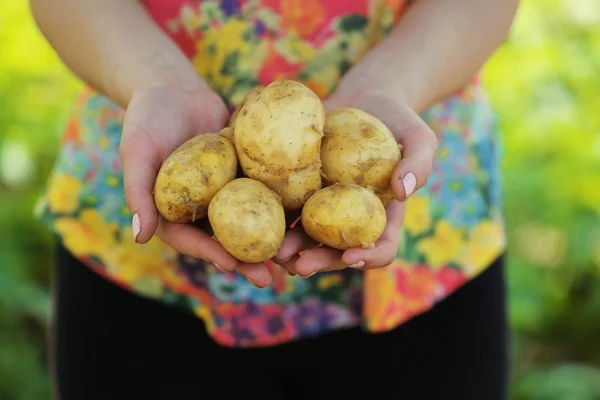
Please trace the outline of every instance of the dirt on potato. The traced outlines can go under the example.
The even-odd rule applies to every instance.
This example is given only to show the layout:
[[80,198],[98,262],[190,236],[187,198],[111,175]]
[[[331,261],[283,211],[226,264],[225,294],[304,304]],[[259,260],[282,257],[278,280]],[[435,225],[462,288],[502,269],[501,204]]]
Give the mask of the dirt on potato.
[[285,215],[280,197],[261,182],[247,178],[238,178],[225,185],[216,195],[210,203],[208,210],[208,217],[213,230],[215,239],[233,256],[239,260],[250,263],[262,262],[271,258],[276,254],[282,243],[286,228]]
[[387,220],[385,209],[380,199],[370,190],[354,184],[334,184],[320,190],[310,197],[305,204],[302,211],[302,225],[305,231],[313,240],[339,250],[343,250],[354,247],[372,248],[384,231]]
[[162,165],[155,181],[154,196],[156,206],[160,214],[169,222],[184,223],[191,222],[206,217],[209,203],[218,190],[235,178],[238,166],[238,162],[233,144],[230,140],[223,136],[215,133],[207,133],[195,137],[187,141],[173,152]]

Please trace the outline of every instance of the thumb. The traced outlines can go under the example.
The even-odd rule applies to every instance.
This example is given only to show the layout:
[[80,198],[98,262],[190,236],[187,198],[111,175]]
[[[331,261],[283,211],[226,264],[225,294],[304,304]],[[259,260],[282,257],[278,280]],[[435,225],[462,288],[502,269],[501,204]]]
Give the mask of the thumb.
[[351,106],[349,101],[344,97],[340,95],[336,92],[334,92],[327,98],[323,101],[323,105],[326,113],[328,113],[334,109],[347,106]]
[[402,127],[400,127],[394,132],[398,141],[401,145],[402,157],[400,161],[397,165],[391,179],[392,188],[396,198],[401,201],[405,200],[411,195],[426,184],[428,180],[432,169],[433,161],[437,152],[438,146],[438,140],[435,134],[425,122],[414,112],[410,109],[403,121]]
[[126,122],[124,126],[120,150],[120,155],[124,179],[124,190],[128,207],[133,216],[132,225],[134,240],[139,243],[146,243],[151,239],[157,229],[159,216],[154,201],[153,192],[155,180],[161,164],[159,151],[141,128]]

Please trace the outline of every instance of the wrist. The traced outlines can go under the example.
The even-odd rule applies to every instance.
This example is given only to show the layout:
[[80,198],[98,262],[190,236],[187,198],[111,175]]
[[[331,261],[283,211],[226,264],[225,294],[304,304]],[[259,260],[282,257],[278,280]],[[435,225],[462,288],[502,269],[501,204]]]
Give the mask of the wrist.
[[103,79],[107,94],[110,97],[122,107],[126,109],[134,93],[149,89],[166,88],[178,89],[187,92],[193,92],[204,89],[209,89],[203,79],[198,75],[190,61],[182,54],[174,54],[164,51],[139,59],[136,66],[126,65],[119,65],[104,75]]
[[425,97],[425,91],[424,86],[420,81],[420,77],[412,75],[402,75],[399,68],[388,68],[389,63],[382,62],[380,61],[371,65],[368,61],[364,63],[358,64],[343,78],[336,90],[336,95],[348,99],[356,98],[358,100],[362,98],[384,98],[393,103],[402,104],[409,107],[419,113],[423,112],[428,106],[428,101]]
[[349,76],[340,83],[333,96],[332,95],[334,107],[346,105],[347,106],[357,105],[366,106],[370,103],[389,105],[390,108],[401,107],[407,107],[418,112],[417,108],[419,103],[413,94],[413,88],[410,86],[403,87],[397,84],[391,85],[380,84],[374,79],[362,78],[354,80]]

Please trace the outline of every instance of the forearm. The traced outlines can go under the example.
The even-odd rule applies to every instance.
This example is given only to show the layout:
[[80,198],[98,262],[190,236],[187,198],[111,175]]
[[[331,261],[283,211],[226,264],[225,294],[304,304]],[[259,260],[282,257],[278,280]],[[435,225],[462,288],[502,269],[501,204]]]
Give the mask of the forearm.
[[30,0],[32,12],[40,29],[65,64],[81,79],[125,108],[135,90],[139,88],[173,85],[192,90],[196,89],[204,84],[195,72],[192,65],[179,49],[154,23],[136,0]]
[[467,84],[506,37],[509,31],[518,6],[518,0],[416,0],[389,36],[373,49],[353,68],[349,72],[338,90],[354,90],[349,87],[364,87],[390,95],[402,96],[405,101],[418,112],[422,112],[437,101],[441,100]]

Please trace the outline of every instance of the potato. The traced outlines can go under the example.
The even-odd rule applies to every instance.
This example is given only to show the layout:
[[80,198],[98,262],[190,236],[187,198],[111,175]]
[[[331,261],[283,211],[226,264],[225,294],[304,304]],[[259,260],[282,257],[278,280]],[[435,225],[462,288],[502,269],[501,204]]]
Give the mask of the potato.
[[255,98],[264,90],[265,86],[263,85],[258,85],[248,92],[240,104],[235,108],[230,117],[228,124],[229,127],[235,127],[235,123],[238,115],[241,109],[246,102]]
[[308,199],[302,210],[302,225],[306,233],[315,241],[336,249],[343,250],[354,247],[372,248],[383,232],[387,221],[385,209],[380,199],[369,189],[353,184],[341,184],[337,183],[321,189]]
[[325,118],[325,110],[319,97],[306,86],[298,82],[287,80],[279,80],[270,84],[255,96],[249,97],[237,116],[234,131],[235,145],[240,164],[246,176],[262,182],[279,195],[286,210],[300,209],[308,197],[322,186],[320,167],[320,150]]
[[391,186],[391,177],[395,167],[401,158],[400,148],[393,134],[384,123],[368,113],[356,108],[337,108],[328,113],[325,124],[321,150],[322,170],[326,180],[326,184],[339,183],[353,183],[365,187],[371,187],[386,206],[393,197]]
[[165,161],[159,171],[155,182],[154,193],[155,204],[160,214],[168,221],[179,223],[193,222],[198,219],[206,217],[209,204],[214,195],[227,183],[235,179],[238,163],[233,143],[224,136],[214,133],[207,133],[192,138],[175,150]]
[[312,164],[300,170],[291,172],[284,169],[276,170],[271,167],[262,167],[254,163],[247,163],[244,175],[251,177],[261,177],[259,180],[280,196],[285,210],[290,211],[299,210],[305,202],[311,195],[322,187],[321,173],[318,165]]
[[[227,138],[233,145],[234,143],[234,130],[233,128],[228,126],[228,127],[223,128],[219,133],[219,135],[220,135]],[[236,156],[237,158],[237,153]]]
[[233,256],[239,260],[250,263],[262,262],[271,258],[276,254],[282,243],[286,228],[284,211],[280,198],[263,183],[247,178],[238,178],[225,185],[214,197],[210,203],[208,210],[208,218],[213,230],[215,239]]

